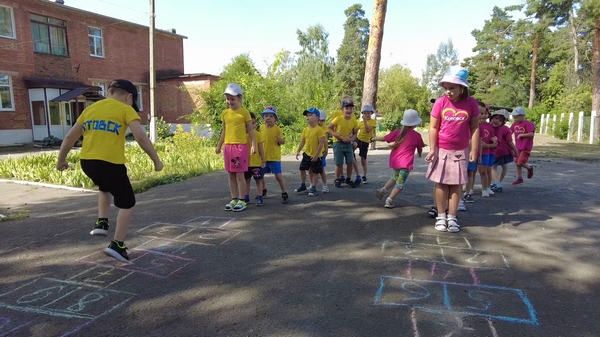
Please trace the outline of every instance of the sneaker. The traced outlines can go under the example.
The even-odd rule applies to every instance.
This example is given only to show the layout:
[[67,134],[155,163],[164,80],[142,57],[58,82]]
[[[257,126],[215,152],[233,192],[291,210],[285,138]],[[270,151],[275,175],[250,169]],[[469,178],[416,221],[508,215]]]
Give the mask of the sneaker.
[[289,200],[289,196],[288,196],[287,192],[283,193],[282,194],[282,204],[288,204]]
[[236,204],[232,209],[234,212],[238,212],[242,211],[246,209],[246,202],[239,200]]
[[248,194],[247,196],[244,197],[244,201],[245,203],[249,203],[250,202],[250,198]]
[[92,235],[98,236],[102,236],[106,237],[108,232],[109,224],[107,220],[97,220],[95,224],[94,229],[89,233]]
[[368,184],[367,179],[367,177],[366,176],[362,176],[362,184]]
[[317,195],[317,191],[315,186],[312,186],[309,190],[308,195],[309,197],[313,197]]
[[469,203],[474,203],[474,200],[471,194],[466,194],[463,198],[464,202]]
[[384,208],[385,207],[390,209],[395,207],[394,201],[392,199],[388,198],[387,198],[385,202]]
[[355,188],[356,186],[354,182],[349,178],[347,178],[345,182],[346,184],[352,188]]
[[354,182],[354,184],[356,187],[360,186],[360,185],[362,182],[362,178],[359,176],[357,176]]
[[492,188],[487,188],[487,191],[490,196],[491,196],[495,194],[491,189]]
[[381,189],[376,189],[375,191],[375,195],[379,200],[383,200],[382,199],[385,194],[386,190],[383,188],[379,188]]
[[225,210],[227,211],[231,211],[236,206],[237,202],[237,201],[232,199],[229,203],[225,205]]
[[307,188],[305,184],[300,184],[300,186],[293,191],[296,193],[301,193],[308,190],[307,189]]
[[264,204],[263,197],[261,196],[257,196],[256,202],[256,206],[263,206]]
[[327,185],[324,185],[322,188],[322,193],[329,193],[329,189]]
[[126,262],[127,263],[129,262],[129,258],[127,252],[127,248],[124,243],[120,244],[115,240],[112,240],[108,247],[104,249],[103,253],[108,256],[116,259],[122,262]]
[[268,195],[267,189],[263,189],[262,195],[263,199],[265,199],[269,196]]
[[458,211],[465,211],[467,210],[465,204],[463,200],[461,200],[463,199],[459,200]]
[[428,211],[428,216],[432,218],[436,218],[438,215],[437,207],[436,206],[432,206]]
[[513,182],[512,185],[516,185],[523,184],[523,179],[521,178],[519,178]]
[[529,166],[531,167],[526,171],[528,171],[527,178],[530,179],[532,178],[534,173],[534,169],[533,166]]
[[487,189],[483,189],[485,190],[482,190],[482,197],[489,197],[490,195]]
[[334,183],[334,186],[337,188],[341,188],[341,181],[340,179],[336,179]]

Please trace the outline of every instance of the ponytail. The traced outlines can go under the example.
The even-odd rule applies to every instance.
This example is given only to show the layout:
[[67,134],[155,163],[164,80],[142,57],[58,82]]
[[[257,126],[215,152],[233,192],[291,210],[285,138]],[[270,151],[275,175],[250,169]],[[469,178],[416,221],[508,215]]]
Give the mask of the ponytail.
[[404,126],[398,136],[395,142],[388,146],[392,149],[394,149],[401,145],[401,144],[404,140],[408,131],[409,127]]

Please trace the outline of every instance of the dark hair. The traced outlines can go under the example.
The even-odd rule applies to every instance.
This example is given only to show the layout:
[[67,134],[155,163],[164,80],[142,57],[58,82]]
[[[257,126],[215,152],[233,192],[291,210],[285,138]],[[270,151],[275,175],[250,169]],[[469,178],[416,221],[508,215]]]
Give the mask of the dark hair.
[[249,112],[251,119],[256,120],[256,116],[253,112]]
[[460,85],[459,85],[462,89],[461,94],[459,96],[459,100],[462,100],[468,98],[470,96],[469,89],[470,88]]
[[491,114],[491,112],[489,106],[485,103],[479,100],[477,100],[477,102],[479,106],[480,107],[484,107],[487,113],[490,114]]

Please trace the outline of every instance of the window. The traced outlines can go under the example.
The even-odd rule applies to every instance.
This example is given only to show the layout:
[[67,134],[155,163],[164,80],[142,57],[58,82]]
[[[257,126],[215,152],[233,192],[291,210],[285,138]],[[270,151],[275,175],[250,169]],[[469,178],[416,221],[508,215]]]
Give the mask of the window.
[[54,55],[67,56],[67,45],[66,24],[65,20],[61,20],[34,14],[30,14],[30,21],[32,33],[32,38],[34,46],[34,52],[54,54]]
[[101,82],[93,81],[92,84],[94,86],[100,87],[101,89],[101,91],[99,92],[102,96],[106,97],[106,82]]
[[14,16],[12,8],[4,6],[0,6],[0,37],[16,38],[15,37]]
[[98,28],[88,27],[88,32],[90,51],[90,56],[104,57],[102,30]]
[[139,111],[143,111],[143,107],[142,90],[142,85],[136,85],[137,90],[138,94],[137,105],[139,109]]
[[0,74],[0,111],[14,111],[14,104],[12,88],[10,75]]

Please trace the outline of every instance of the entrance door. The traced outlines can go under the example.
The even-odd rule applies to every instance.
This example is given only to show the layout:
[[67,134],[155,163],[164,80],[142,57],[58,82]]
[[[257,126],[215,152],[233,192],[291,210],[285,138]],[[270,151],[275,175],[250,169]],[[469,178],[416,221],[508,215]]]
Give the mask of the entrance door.
[[50,131],[51,135],[58,138],[63,139],[65,134],[66,134],[64,122],[64,118],[62,116],[60,106],[61,106],[60,102],[49,101],[49,105],[50,125]]
[[33,120],[33,130],[34,140],[42,140],[48,136],[48,128],[45,109],[45,101],[31,101],[31,108]]

